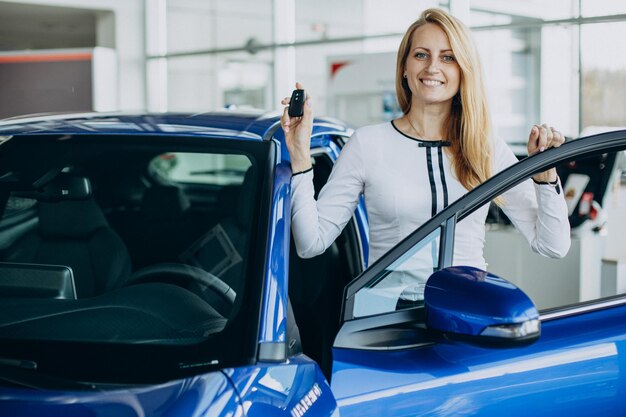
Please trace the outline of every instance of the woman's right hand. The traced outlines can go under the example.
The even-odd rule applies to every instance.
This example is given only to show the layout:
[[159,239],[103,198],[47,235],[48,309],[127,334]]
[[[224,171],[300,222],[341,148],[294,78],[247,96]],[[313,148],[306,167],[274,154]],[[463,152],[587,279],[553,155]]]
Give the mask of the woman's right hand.
[[[285,98],[280,102],[285,106],[281,120],[281,126],[284,132],[291,160],[291,164],[292,172],[299,172],[307,170],[311,168],[310,146],[310,140],[312,132],[312,126],[313,114],[311,106],[311,98],[307,91],[305,99],[303,117],[290,117],[288,114],[288,109],[290,97]],[[296,89],[304,89],[301,83],[296,83]]]

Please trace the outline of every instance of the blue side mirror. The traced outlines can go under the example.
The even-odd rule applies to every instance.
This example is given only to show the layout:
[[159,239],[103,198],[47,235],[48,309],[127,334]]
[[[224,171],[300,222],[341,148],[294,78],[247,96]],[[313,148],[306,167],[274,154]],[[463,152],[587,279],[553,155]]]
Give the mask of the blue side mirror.
[[426,308],[426,324],[429,329],[444,333],[448,337],[481,343],[500,342],[516,344],[534,342],[540,335],[539,313],[534,304],[524,292],[511,283],[497,276],[473,267],[449,267],[436,272],[428,279],[425,289],[424,300]]

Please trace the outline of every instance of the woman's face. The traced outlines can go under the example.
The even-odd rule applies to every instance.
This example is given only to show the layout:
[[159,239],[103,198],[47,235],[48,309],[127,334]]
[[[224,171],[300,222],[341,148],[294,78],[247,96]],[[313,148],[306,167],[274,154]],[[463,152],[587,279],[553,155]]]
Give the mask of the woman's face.
[[428,22],[414,31],[411,41],[411,48],[405,63],[405,73],[412,96],[413,103],[430,104],[451,102],[453,97],[459,90],[461,74],[460,68],[455,58],[447,36],[439,26]]

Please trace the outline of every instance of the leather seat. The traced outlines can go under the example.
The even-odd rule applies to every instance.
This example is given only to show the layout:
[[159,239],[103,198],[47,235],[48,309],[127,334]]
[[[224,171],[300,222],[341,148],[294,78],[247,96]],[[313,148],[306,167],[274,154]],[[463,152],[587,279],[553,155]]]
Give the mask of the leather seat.
[[[130,274],[131,268],[130,259],[123,241],[109,226],[101,210],[91,196],[91,187],[87,178],[74,176],[71,181],[80,183],[83,188],[78,191],[70,186],[63,186],[64,189],[52,198],[44,191],[38,204],[38,225],[19,239],[7,250],[4,260],[10,262],[61,265],[69,266],[73,269],[77,298],[85,298],[104,293],[122,286]],[[60,174],[60,178],[67,183],[67,174]],[[60,187],[51,187],[57,191]]]
[[129,224],[125,232],[128,236],[129,249],[133,257],[133,264],[136,270],[156,263],[173,262],[178,261],[178,256],[188,244],[197,226],[188,214],[191,206],[190,200],[180,187],[173,185],[154,185],[145,191],[138,215],[133,224]]
[[230,216],[223,219],[197,242],[202,244],[192,248],[196,261],[206,270],[218,276],[237,293],[243,291],[244,280],[243,271],[250,234],[250,224],[252,220],[252,209],[256,198],[253,169],[249,168],[246,173],[237,197],[235,208]]

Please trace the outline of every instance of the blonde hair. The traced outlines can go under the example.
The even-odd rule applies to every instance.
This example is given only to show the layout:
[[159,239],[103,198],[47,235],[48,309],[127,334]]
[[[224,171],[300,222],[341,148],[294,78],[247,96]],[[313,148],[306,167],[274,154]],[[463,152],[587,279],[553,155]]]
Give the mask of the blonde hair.
[[411,50],[411,39],[416,29],[428,23],[435,24],[446,33],[456,60],[461,70],[461,78],[459,91],[453,99],[451,112],[444,133],[452,145],[446,150],[451,157],[454,170],[459,181],[466,189],[470,190],[486,180],[492,175],[492,149],[490,139],[490,117],[479,57],[468,28],[457,19],[440,9],[426,9],[421,15],[407,30],[401,42],[397,57],[396,80],[396,94],[401,109],[405,115],[410,111],[412,94],[404,75],[407,59]]

